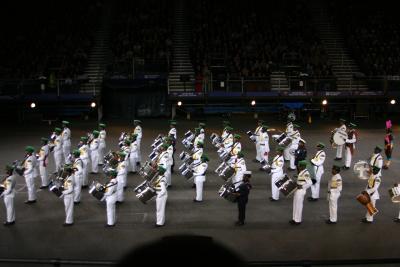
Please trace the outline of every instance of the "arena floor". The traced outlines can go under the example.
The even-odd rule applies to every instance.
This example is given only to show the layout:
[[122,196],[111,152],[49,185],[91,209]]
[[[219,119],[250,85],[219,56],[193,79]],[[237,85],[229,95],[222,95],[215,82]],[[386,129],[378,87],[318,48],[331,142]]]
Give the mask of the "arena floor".
[[[339,200],[338,225],[328,225],[324,222],[328,217],[328,204],[326,200],[326,190],[335,151],[328,145],[325,172],[321,185],[321,199],[317,202],[304,201],[303,222],[300,226],[293,226],[288,223],[292,215],[292,198],[281,197],[281,201],[272,203],[268,199],[271,194],[270,177],[258,170],[258,165],[251,161],[255,156],[255,146],[244,133],[255,128],[255,121],[250,117],[238,116],[230,119],[235,130],[242,135],[242,144],[248,169],[253,170],[252,189],[248,205],[246,225],[239,228],[233,225],[237,218],[237,206],[219,197],[217,192],[224,181],[213,173],[219,163],[217,154],[209,139],[211,132],[221,132],[221,118],[213,117],[207,118],[206,141],[206,152],[210,157],[203,203],[192,202],[195,193],[188,182],[176,172],[173,176],[173,186],[169,189],[166,213],[166,227],[154,228],[155,218],[155,200],[144,206],[131,190],[143,180],[137,175],[129,174],[125,203],[117,207],[117,225],[113,228],[105,228],[106,216],[105,204],[100,202],[85,191],[80,206],[75,206],[74,215],[75,226],[66,228],[62,226],[65,216],[63,202],[47,190],[38,190],[38,203],[31,205],[24,204],[27,194],[23,177],[18,177],[16,201],[16,224],[11,227],[0,227],[0,258],[51,258],[97,260],[117,260],[133,248],[167,235],[180,234],[194,234],[210,236],[237,253],[247,261],[363,259],[391,258],[399,256],[396,245],[400,236],[400,224],[394,223],[393,218],[399,214],[399,206],[390,201],[388,190],[399,178],[400,164],[395,140],[394,158],[391,168],[383,171],[383,181],[379,191],[382,197],[377,203],[378,212],[372,225],[361,224],[360,219],[364,217],[366,209],[354,199],[366,187],[366,181],[358,179],[352,170],[341,172],[344,181],[342,195]],[[49,136],[53,127],[44,123],[15,126],[4,125],[0,135],[0,168],[14,160],[23,158],[25,145],[39,146],[41,136]],[[384,136],[384,122],[374,123],[365,121],[360,123],[359,138],[354,162],[367,159],[377,144],[382,145]],[[316,124],[301,124],[301,133],[307,144],[309,156],[315,153],[315,144],[319,141],[329,144],[330,131],[335,127],[335,122],[320,122]],[[150,145],[159,132],[166,133],[169,128],[167,119],[143,119],[142,155],[145,160],[150,152]],[[133,126],[122,122],[107,122],[107,149],[117,149],[117,141],[121,131],[133,130]],[[80,135],[97,127],[95,122],[72,122],[73,147],[77,144]],[[198,126],[196,121],[181,120],[177,126],[179,138],[177,153],[182,151],[181,139],[185,131]],[[283,129],[285,123],[267,122],[271,127]],[[2,202],[0,208],[0,219],[5,221],[5,209]],[[52,156],[49,169],[54,169]],[[396,126],[394,133],[396,137],[399,130]],[[176,154],[177,163],[176,170],[180,164]],[[99,178],[92,175],[90,181]],[[39,178],[35,183],[39,188]]]

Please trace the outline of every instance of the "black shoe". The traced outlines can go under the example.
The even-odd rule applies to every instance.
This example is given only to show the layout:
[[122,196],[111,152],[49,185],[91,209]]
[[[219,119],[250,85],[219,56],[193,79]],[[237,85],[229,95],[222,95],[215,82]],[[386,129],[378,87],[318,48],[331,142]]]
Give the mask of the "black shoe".
[[90,174],[99,174],[95,172],[94,172],[90,172]]
[[106,224],[105,225],[106,228],[110,228],[115,226],[115,224],[112,225]]
[[84,189],[88,188],[88,185],[84,185],[80,188]]
[[172,185],[168,185],[167,188],[172,188]]
[[163,225],[155,224],[156,229],[157,228],[162,227],[164,227],[164,223]]
[[191,188],[196,188],[196,185],[194,183]]
[[74,205],[79,205],[80,203],[80,201],[76,202],[74,202]]
[[394,220],[393,221],[397,223],[400,223],[400,219],[398,218],[394,218]]
[[103,163],[99,163],[98,166],[103,166]]
[[136,174],[138,172],[134,171],[131,171],[128,173],[132,174]]
[[289,223],[293,225],[300,225],[301,223],[302,222],[297,222],[293,220],[290,220]]
[[239,221],[238,221],[234,223],[236,224],[234,225],[238,226],[242,226],[246,223]]
[[343,159],[341,158],[337,158],[337,157],[333,160],[337,161],[341,161]]
[[265,168],[264,170],[261,166],[259,169],[261,171],[265,171]]
[[390,168],[389,167],[385,165],[382,167],[382,168],[386,170]]
[[116,201],[116,204],[122,204],[124,202],[122,201]]
[[308,197],[307,200],[311,202],[315,202],[318,201],[318,198],[316,198]]
[[269,200],[273,202],[277,202],[279,200],[277,199],[272,198],[274,197],[269,197]]
[[289,171],[295,171],[297,169],[293,169],[289,167],[286,169]]
[[202,202],[204,201],[198,201],[200,200],[193,199],[193,202],[198,202],[196,203]]
[[36,200],[28,200],[23,203],[27,204],[31,204],[36,203]]
[[260,163],[260,161],[256,159],[251,160],[255,163]]
[[47,186],[40,186],[39,189],[43,189],[48,188],[48,184]]
[[327,223],[325,224],[335,224],[338,222],[333,222],[329,219],[328,218],[325,222]]
[[3,225],[6,226],[10,226],[15,224],[15,221],[11,221],[13,222],[4,222]]
[[344,169],[342,170],[349,170],[351,168],[346,166],[345,166],[341,167]]
[[374,222],[370,221],[369,221],[365,218],[361,219],[362,224],[363,223],[371,224]]
[[66,227],[73,226],[73,223],[63,223],[63,226]]

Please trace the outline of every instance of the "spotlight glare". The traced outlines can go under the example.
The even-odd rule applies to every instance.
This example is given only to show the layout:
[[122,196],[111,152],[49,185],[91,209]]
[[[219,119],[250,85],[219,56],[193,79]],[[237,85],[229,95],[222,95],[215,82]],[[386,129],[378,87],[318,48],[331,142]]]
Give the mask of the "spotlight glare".
[[36,107],[36,105],[33,101],[30,105],[30,106],[32,109]]
[[94,102],[92,102],[90,106],[92,107],[90,108],[95,108],[96,107],[96,103]]
[[392,105],[396,104],[396,100],[395,99],[391,99],[393,100],[390,100],[390,104]]
[[251,106],[255,106],[256,105],[256,101],[254,100],[251,101]]
[[178,101],[177,104],[178,106],[182,106],[182,102],[180,101]]
[[324,106],[328,104],[328,102],[325,98],[322,102],[322,106],[323,104]]

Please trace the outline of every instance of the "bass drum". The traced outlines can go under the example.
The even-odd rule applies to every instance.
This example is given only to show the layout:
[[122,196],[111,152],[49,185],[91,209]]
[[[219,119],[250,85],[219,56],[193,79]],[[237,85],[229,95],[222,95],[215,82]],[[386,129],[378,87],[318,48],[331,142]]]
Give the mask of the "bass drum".
[[105,190],[104,186],[101,183],[97,182],[92,182],[92,185],[90,187],[89,192],[92,196],[101,201],[104,196]]
[[347,133],[344,131],[337,131],[335,132],[334,132],[331,138],[331,140],[336,146],[340,146],[345,144],[345,141],[348,137]]

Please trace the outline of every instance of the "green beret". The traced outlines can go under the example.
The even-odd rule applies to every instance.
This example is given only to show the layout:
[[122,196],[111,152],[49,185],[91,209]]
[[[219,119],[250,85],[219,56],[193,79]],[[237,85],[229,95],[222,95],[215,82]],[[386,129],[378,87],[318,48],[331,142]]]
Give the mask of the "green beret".
[[268,129],[270,127],[268,125],[262,124],[262,128]]
[[42,142],[46,142],[47,143],[49,141],[48,138],[42,137],[41,140]]
[[233,131],[233,128],[229,126],[228,126],[224,128],[226,129],[224,130],[229,131]]
[[204,162],[208,162],[209,161],[209,157],[205,154],[204,153],[201,157],[201,161]]
[[303,161],[299,161],[298,164],[299,167],[306,167],[307,165],[307,161],[305,160],[301,160]]
[[374,148],[380,151],[382,151],[384,149],[380,146],[378,145]]
[[5,169],[7,172],[15,170],[13,169],[15,168],[11,165],[8,165],[8,163],[5,167]]
[[128,139],[126,139],[125,142],[126,145],[130,145],[132,142]]
[[239,158],[243,158],[244,156],[244,154],[241,150],[240,153],[239,151],[237,155],[238,157]]
[[261,119],[259,119],[258,122],[259,123],[263,124],[265,121]]
[[123,151],[118,151],[117,154],[122,157],[125,157],[127,154]]
[[164,143],[160,146],[165,149],[169,149],[168,148],[170,145],[166,143]]
[[136,124],[140,124],[143,123],[139,120],[134,120],[134,123]]
[[223,121],[223,123],[222,121],[223,125],[227,126],[232,124],[228,121]]
[[203,147],[204,145],[204,143],[200,141],[196,143],[198,144],[196,145]]
[[339,119],[339,120],[344,123],[346,122],[346,120],[342,118]]
[[198,132],[200,132],[201,128],[197,127],[195,129],[196,134]]
[[356,124],[351,122],[350,124],[349,122],[349,127],[354,128],[358,126]]
[[116,170],[112,169],[108,171],[108,175],[113,178],[117,177],[118,173]]
[[201,122],[199,123],[199,127],[205,127],[207,125],[205,123]]
[[65,125],[69,125],[71,123],[68,121],[64,121],[66,120],[62,121],[62,124]]
[[80,140],[86,142],[84,141],[88,141],[88,137],[86,136],[82,136],[80,139]]
[[325,144],[321,142],[320,141],[317,145],[317,147],[324,148],[325,146]]
[[76,150],[73,150],[72,154],[77,157],[78,156],[80,156],[80,151],[78,149],[74,149]]
[[102,123],[101,124],[100,122],[99,127],[104,128],[106,127],[106,124]]
[[285,148],[281,146],[278,146],[276,149],[276,151],[283,152]]
[[341,168],[339,165],[335,165],[335,163],[332,168],[338,172],[340,172]]
[[176,126],[177,124],[177,122],[173,121],[169,123],[171,124],[170,125]]
[[98,136],[100,132],[98,130],[95,130],[92,132],[94,136],[95,135],[97,134]]
[[158,166],[158,171],[160,174],[164,174],[166,172],[166,168],[165,168],[162,166]]
[[239,139],[241,138],[241,135],[238,134],[234,134],[234,138]]
[[25,151],[29,153],[33,153],[35,151],[34,147],[30,146],[26,146]]
[[301,127],[297,124],[293,124],[293,128],[296,128],[297,129]]
[[57,127],[53,130],[57,133],[61,133],[62,131],[62,129]]

